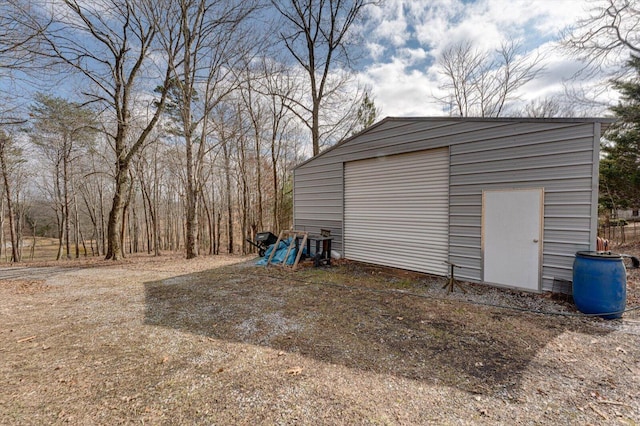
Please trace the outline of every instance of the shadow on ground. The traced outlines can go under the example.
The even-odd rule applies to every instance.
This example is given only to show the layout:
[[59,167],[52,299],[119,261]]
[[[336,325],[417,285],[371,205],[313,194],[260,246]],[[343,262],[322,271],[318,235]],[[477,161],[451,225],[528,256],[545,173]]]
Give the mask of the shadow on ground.
[[280,351],[294,352],[325,362],[378,373],[391,374],[428,383],[455,387],[465,391],[489,395],[505,392],[517,392],[523,372],[538,351],[558,335],[568,330],[602,335],[603,329],[585,321],[488,308],[452,301],[415,297],[394,293],[377,292],[367,288],[355,289],[302,282],[299,274],[278,272],[276,277],[273,269],[237,266],[145,283],[146,324],[172,328],[213,338],[268,347]]

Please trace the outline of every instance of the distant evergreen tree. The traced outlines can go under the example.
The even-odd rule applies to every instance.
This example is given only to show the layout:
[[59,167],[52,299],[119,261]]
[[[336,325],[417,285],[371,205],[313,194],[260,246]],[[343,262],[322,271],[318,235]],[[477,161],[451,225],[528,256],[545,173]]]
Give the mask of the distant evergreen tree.
[[365,92],[364,96],[360,105],[357,112],[357,117],[356,126],[352,134],[353,135],[358,133],[374,124],[376,120],[379,113],[378,109],[376,108],[375,103],[373,99],[369,97],[369,93]]
[[607,141],[602,148],[603,158],[600,163],[600,202],[604,207],[613,209],[624,208],[640,208],[640,57],[632,56],[626,65],[633,70],[633,76],[625,80],[613,80],[613,86],[621,93],[621,99],[617,106],[611,108],[617,117],[618,121],[612,125],[607,134]]

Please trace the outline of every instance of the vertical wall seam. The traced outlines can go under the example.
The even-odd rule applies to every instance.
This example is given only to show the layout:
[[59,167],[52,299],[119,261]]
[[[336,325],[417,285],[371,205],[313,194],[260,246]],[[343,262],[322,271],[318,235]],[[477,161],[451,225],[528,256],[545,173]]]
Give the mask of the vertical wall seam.
[[592,193],[591,216],[591,232],[589,246],[591,251],[596,250],[598,224],[598,207],[599,185],[599,166],[600,144],[601,125],[598,121],[593,123],[594,128],[593,157]]

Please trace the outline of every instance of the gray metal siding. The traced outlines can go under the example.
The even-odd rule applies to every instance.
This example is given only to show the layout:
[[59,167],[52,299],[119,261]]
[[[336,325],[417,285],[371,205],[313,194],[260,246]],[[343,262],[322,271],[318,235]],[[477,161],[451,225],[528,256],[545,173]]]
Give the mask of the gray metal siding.
[[331,236],[335,238],[332,242],[332,251],[343,252],[342,235],[343,232],[342,227],[342,221],[322,220],[313,219],[309,220],[299,219],[295,223],[295,229],[297,230],[306,231],[313,234],[320,234],[320,230],[322,229],[331,231]]
[[345,258],[417,271],[444,275],[448,269],[444,263],[448,258],[448,182],[449,174],[447,148],[350,162],[345,164],[345,203],[344,214]]
[[343,190],[343,163],[351,161],[450,146],[449,229],[449,260],[463,267],[455,273],[462,278],[478,282],[482,275],[481,230],[482,190],[518,188],[545,188],[542,289],[553,290],[554,280],[572,280],[572,260],[576,251],[591,249],[595,236],[597,184],[598,148],[600,124],[592,121],[566,120],[547,121],[487,120],[469,121],[443,118],[439,119],[391,119],[296,168],[294,181],[295,227],[314,227],[316,223],[332,223],[338,236],[333,246],[342,251]]
[[532,188],[543,187],[545,191],[542,272],[542,290],[553,290],[554,279],[571,280],[574,252],[590,248],[591,223],[594,123],[561,127],[539,125],[529,123],[515,127],[509,138],[493,139],[451,145],[451,184],[450,253],[453,262],[462,266],[457,276],[478,282],[482,275],[481,231],[482,199],[482,190],[516,188]]
[[321,229],[330,230],[333,237],[332,250],[342,252],[342,228],[343,206],[343,171],[342,162],[318,166],[310,165],[310,167],[294,169],[294,229],[305,231],[315,234],[319,234]]

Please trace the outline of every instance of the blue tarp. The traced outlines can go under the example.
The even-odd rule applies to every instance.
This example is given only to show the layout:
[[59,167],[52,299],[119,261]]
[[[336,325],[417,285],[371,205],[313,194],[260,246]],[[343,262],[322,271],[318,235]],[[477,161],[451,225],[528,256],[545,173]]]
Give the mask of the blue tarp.
[[[272,264],[282,264],[285,256],[290,245],[293,244],[293,238],[290,238],[280,241],[277,248],[275,253],[271,261]],[[275,247],[275,244],[273,244],[265,251],[265,256],[258,261],[255,265],[266,265],[269,258],[271,254]],[[286,263],[288,265],[293,265],[297,254],[297,249],[294,245],[289,253]]]

